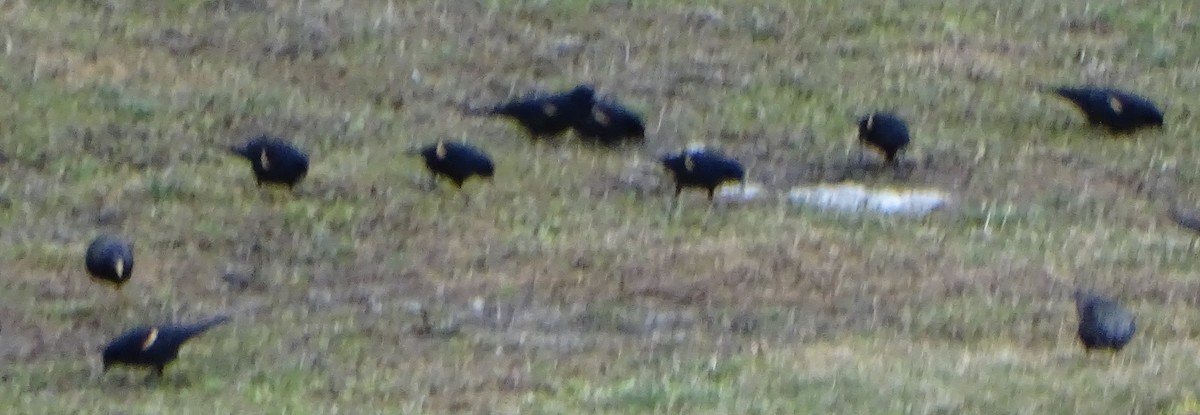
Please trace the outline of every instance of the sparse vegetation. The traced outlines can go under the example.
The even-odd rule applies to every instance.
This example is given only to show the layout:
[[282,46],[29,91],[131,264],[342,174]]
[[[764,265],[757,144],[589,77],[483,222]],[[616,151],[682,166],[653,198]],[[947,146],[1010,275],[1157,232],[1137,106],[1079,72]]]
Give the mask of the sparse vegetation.
[[[1172,223],[1169,206],[1194,207],[1200,176],[1195,116],[1200,100],[1200,17],[1185,0],[1015,1],[957,0],[622,2],[605,0],[501,1],[86,0],[0,0],[0,260],[0,398],[15,414],[210,413],[1089,413],[1182,414],[1195,411],[1200,323],[1196,233]],[[850,179],[874,186],[936,187],[953,195],[950,204],[919,220],[801,209],[772,197],[718,209],[682,209],[670,219],[671,181],[658,170],[656,157],[693,142],[707,143],[745,164],[747,178],[780,195],[794,186]],[[584,82],[626,104],[645,119],[645,144],[617,149],[530,140],[514,125],[460,114],[463,102],[502,102],[532,90],[563,90]],[[251,303],[262,305],[188,346],[156,386],[143,385],[141,372],[101,372],[100,349],[107,340],[134,326],[197,320]],[[1165,114],[1164,128],[1119,138],[1098,129],[1036,84],[1113,85],[1154,100]],[[494,157],[496,183],[471,189],[471,204],[420,191],[425,166],[406,149],[444,137],[470,142]],[[263,133],[287,138],[312,157],[307,176],[294,193],[259,190],[220,147]],[[1117,355],[1086,356],[1078,345],[1071,289],[1076,286],[1114,296],[1137,317],[1137,336]],[[877,110],[894,112],[908,122],[913,139],[903,158],[914,165],[903,177],[848,168],[857,151],[855,116]],[[80,261],[92,237],[106,231],[137,241],[137,272],[120,291],[97,290]]]

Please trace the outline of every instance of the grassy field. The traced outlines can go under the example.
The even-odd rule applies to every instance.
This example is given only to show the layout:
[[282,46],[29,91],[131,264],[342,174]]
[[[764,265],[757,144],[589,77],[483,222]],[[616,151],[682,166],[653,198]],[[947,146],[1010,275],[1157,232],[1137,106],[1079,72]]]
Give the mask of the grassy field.
[[[499,0],[0,0],[0,382],[0,402],[22,414],[689,413],[1182,414],[1200,410],[1200,318],[1196,236],[1167,219],[1168,206],[1197,207],[1200,175],[1195,115],[1200,103],[1200,9],[1186,0],[1009,1],[961,0],[711,0],[707,1]],[[751,179],[778,195],[794,186],[849,179],[870,185],[935,187],[954,195],[951,205],[921,220],[832,213],[794,207],[778,197],[709,209],[701,192],[685,194],[678,216],[669,221],[670,192],[653,158],[694,142],[706,143],[744,161]],[[509,122],[461,116],[456,108],[583,82],[621,99],[646,116],[649,138],[642,148],[599,149],[573,142],[533,143]],[[147,386],[142,371],[115,369],[101,376],[98,347],[135,324],[198,320],[228,310],[236,319],[191,343],[161,381]],[[1038,83],[1107,83],[1143,93],[1165,108],[1167,128],[1120,140],[1086,126],[1070,105],[1032,89]],[[420,191],[423,165],[404,150],[442,137],[465,140],[492,153],[498,164],[494,183],[469,182],[470,205],[450,191]],[[1140,332],[1122,354],[1086,356],[1076,342],[1070,289],[1076,285],[1116,296],[1136,313]],[[313,169],[295,194],[255,188],[248,166],[218,149],[261,131],[288,137],[311,153]],[[908,177],[851,169],[855,114],[893,108],[909,120],[914,136]],[[135,277],[120,293],[88,281],[81,259],[88,240],[105,230],[136,240]],[[422,309],[436,328],[422,336]],[[227,274],[248,280],[244,287],[225,283]]]

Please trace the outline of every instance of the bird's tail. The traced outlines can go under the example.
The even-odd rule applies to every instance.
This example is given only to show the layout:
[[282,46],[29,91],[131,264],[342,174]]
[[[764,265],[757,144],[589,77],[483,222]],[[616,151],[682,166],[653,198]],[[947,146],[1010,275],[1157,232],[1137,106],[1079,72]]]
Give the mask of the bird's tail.
[[1032,89],[1038,92],[1047,93],[1056,93],[1059,87],[1054,85],[1043,83],[1035,83],[1032,85]]
[[249,156],[246,155],[246,150],[243,146],[239,145],[215,145],[214,147],[224,152],[244,158]]
[[403,154],[407,156],[416,156],[421,155],[422,151],[423,151],[423,147],[419,145],[415,145],[406,149]]
[[1068,87],[1041,83],[1036,83],[1034,88],[1037,92],[1057,95],[1070,100],[1076,100],[1084,98],[1084,94],[1075,89]]
[[194,337],[203,333],[216,326],[224,323],[230,321],[231,315],[223,314],[208,319],[185,327],[185,331],[188,333],[188,337]]
[[503,110],[503,105],[474,106],[464,103],[459,107],[462,114],[470,116],[490,116],[501,115]]

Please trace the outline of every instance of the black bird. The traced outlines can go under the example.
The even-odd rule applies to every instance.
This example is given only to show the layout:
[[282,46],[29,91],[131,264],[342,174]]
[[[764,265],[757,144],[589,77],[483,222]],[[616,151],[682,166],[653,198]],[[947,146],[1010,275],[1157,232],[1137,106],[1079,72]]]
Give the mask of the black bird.
[[716,153],[703,150],[686,150],[680,153],[664,155],[660,160],[662,166],[672,174],[675,184],[675,199],[677,199],[684,188],[693,187],[706,189],[709,201],[714,199],[715,189],[722,184],[730,181],[744,182],[745,174],[743,166],[737,161]]
[[1041,86],[1042,91],[1051,92],[1072,102],[1083,112],[1090,124],[1104,127],[1113,133],[1126,134],[1132,133],[1142,128],[1155,127],[1163,128],[1163,113],[1150,100],[1132,93],[1113,88],[1095,87],[1061,87]]
[[645,129],[643,121],[637,114],[616,102],[596,101],[589,115],[578,120],[573,126],[578,136],[583,139],[590,140],[606,145],[615,145],[625,141],[640,141],[645,139]]
[[309,158],[304,152],[282,139],[262,135],[251,139],[243,144],[228,147],[229,151],[249,161],[253,170],[257,184],[260,188],[264,183],[270,184],[285,185],[291,189],[306,176],[309,165]]
[[1171,206],[1168,211],[1169,216],[1178,224],[1181,226],[1194,231],[1200,232],[1200,213],[1193,210],[1185,210],[1178,206]]
[[195,324],[187,325],[165,325],[133,328],[110,341],[103,351],[103,363],[104,371],[115,365],[152,368],[154,374],[161,376],[165,367],[177,358],[180,348],[185,342],[230,319],[228,315],[221,315]]
[[877,112],[860,118],[857,121],[859,133],[858,137],[860,144],[872,146],[883,153],[887,162],[892,164],[896,159],[897,154],[908,146],[910,139],[909,130],[904,120],[895,114],[886,112]]
[[1078,337],[1087,352],[1099,349],[1110,349],[1116,352],[1121,350],[1131,339],[1135,333],[1136,327],[1133,315],[1114,300],[1076,290],[1074,294],[1076,308],[1079,320],[1078,331]]
[[556,136],[568,130],[579,120],[588,116],[595,99],[593,87],[586,85],[579,85],[570,90],[548,96],[524,98],[515,100],[484,109],[465,111],[470,115],[499,116],[509,117],[519,123],[532,138],[540,138]]
[[95,280],[112,284],[119,288],[130,279],[134,264],[132,244],[125,240],[115,235],[104,234],[97,237],[89,244],[85,256],[85,267],[90,276]]
[[439,141],[435,143],[418,149],[419,153],[423,158],[426,166],[433,175],[435,181],[438,176],[443,176],[449,179],[455,184],[456,188],[461,189],[465,181],[473,176],[478,176],[485,179],[492,179],[494,171],[494,164],[487,154],[465,143]]

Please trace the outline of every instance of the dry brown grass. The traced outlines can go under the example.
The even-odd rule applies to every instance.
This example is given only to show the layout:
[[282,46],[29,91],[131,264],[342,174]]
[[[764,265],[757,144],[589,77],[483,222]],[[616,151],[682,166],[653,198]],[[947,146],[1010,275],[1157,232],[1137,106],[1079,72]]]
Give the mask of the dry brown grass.
[[[498,412],[573,413],[1156,413],[1194,408],[1196,323],[1195,237],[1164,214],[1172,203],[1195,200],[1198,149],[1192,139],[1200,50],[1187,41],[1198,19],[1186,1],[1099,1],[1082,8],[1044,1],[711,2],[710,6],[599,1],[538,2],[213,0],[209,1],[0,1],[0,151],[0,256],[5,264],[0,293],[0,399],[23,413],[336,413]],[[649,170],[656,155],[702,141],[745,161],[754,180],[779,193],[799,184],[841,180],[941,188],[955,195],[952,206],[920,221],[813,212],[772,200],[707,210],[701,195],[686,194],[679,217],[667,216],[668,194]],[[458,115],[457,106],[588,81],[646,114],[650,138],[646,147],[604,151],[572,143],[530,143],[510,124]],[[138,372],[97,373],[96,350],[106,339],[133,325],[189,319],[242,308],[235,322],[193,342],[160,385],[145,387]],[[1118,141],[1086,127],[1068,106],[1029,89],[1035,82],[1106,82],[1137,90],[1164,104],[1169,118],[1165,131]],[[417,189],[422,167],[403,150],[442,136],[466,139],[493,154],[499,166],[494,184],[469,183],[472,202]],[[1074,342],[1068,284],[1114,293],[1138,314],[1139,337],[1117,357],[1085,356]],[[255,132],[283,134],[311,152],[314,167],[296,195],[255,189],[246,166],[215,148]],[[911,175],[851,171],[853,115],[877,108],[896,108],[914,126]],[[136,276],[121,294],[98,288],[83,275],[82,252],[92,234],[117,231],[136,240]],[[421,309],[428,310],[435,333],[421,334]],[[246,281],[245,288],[225,283],[227,273]]]

